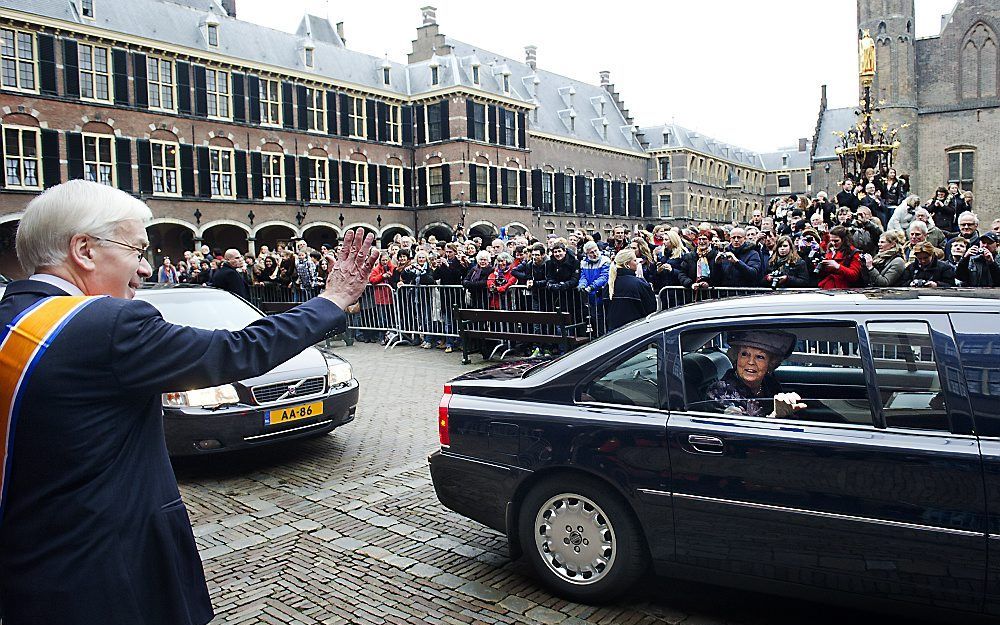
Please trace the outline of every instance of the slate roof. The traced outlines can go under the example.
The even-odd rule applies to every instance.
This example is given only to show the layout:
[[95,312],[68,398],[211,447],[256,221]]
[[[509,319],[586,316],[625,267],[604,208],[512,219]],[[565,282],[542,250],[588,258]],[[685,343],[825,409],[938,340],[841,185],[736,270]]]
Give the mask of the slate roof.
[[[714,156],[718,159],[760,169],[765,168],[760,154],[744,148],[723,142],[675,124],[665,124],[659,126],[640,128],[648,144],[647,150],[654,150],[666,148],[686,148]],[[669,144],[664,144],[664,131],[669,131]]]
[[823,114],[820,125],[814,159],[821,159],[836,158],[835,149],[839,144],[840,140],[831,133],[835,131],[845,132],[856,124],[855,108],[851,107],[846,108],[828,109]]
[[[798,151],[798,145],[773,152],[761,153],[760,156],[766,170],[771,171],[777,171],[791,169],[807,169],[811,167],[811,161],[810,152],[807,145],[807,151]],[[788,156],[788,164],[783,166],[782,161],[784,156]]]

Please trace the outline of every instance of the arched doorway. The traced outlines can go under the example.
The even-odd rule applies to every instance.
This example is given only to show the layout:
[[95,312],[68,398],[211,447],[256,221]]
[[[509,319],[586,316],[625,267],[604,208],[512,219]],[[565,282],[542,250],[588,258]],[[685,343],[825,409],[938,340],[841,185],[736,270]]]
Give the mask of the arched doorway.
[[150,244],[149,260],[154,268],[159,266],[165,256],[169,256],[174,264],[183,259],[184,251],[194,251],[194,238],[195,232],[191,226],[184,224],[172,222],[162,222],[148,225],[146,229]]
[[16,231],[19,223],[19,219],[14,219],[0,224],[0,274],[9,279],[16,279],[27,277],[21,267],[17,257],[15,246]]
[[243,227],[228,223],[218,223],[207,226],[202,235],[202,244],[208,246],[212,254],[220,257],[226,250],[231,248],[236,249],[245,254],[248,250],[248,240],[249,232]]
[[311,248],[319,250],[321,246],[325,244],[331,247],[331,249],[337,245],[340,239],[340,235],[336,228],[330,225],[324,224],[315,224],[307,226],[303,233],[303,238]]
[[256,230],[255,239],[255,245],[258,253],[263,246],[267,246],[270,251],[275,251],[279,243],[293,250],[295,246],[293,240],[297,238],[296,233],[293,227],[287,224],[278,222],[270,224],[264,224]]
[[479,222],[472,225],[469,229],[468,234],[469,238],[481,237],[484,246],[488,246],[498,235],[498,230],[496,226],[488,222]]
[[392,225],[384,227],[380,239],[380,244],[382,249],[387,249],[392,242],[396,235],[405,236],[412,236],[412,231],[407,227],[399,225]]
[[439,241],[451,241],[454,235],[451,227],[444,223],[436,223],[425,227],[422,233],[422,238],[429,239],[432,235]]
[[369,224],[365,223],[356,223],[346,227],[344,230],[345,234],[349,230],[356,231],[359,227],[363,229],[365,237],[370,233],[371,233],[377,242],[379,239],[379,234],[377,229],[373,226]]
[[518,236],[527,235],[529,231],[528,232],[528,228],[519,222],[511,222],[505,226],[505,232],[508,238]]

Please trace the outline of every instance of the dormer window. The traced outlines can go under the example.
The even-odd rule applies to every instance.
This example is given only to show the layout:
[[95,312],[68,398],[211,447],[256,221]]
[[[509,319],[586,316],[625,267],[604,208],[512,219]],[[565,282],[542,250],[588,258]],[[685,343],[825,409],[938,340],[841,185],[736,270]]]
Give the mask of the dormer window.
[[94,6],[94,0],[81,0],[80,4],[81,12],[82,17],[90,19],[95,19]]
[[382,71],[383,71],[383,82],[386,86],[390,84],[390,69],[389,67],[385,67]]
[[504,93],[510,93],[510,78],[508,74],[503,74],[503,89]]
[[480,69],[479,65],[472,65],[472,80],[475,85],[480,85]]
[[786,154],[782,156],[782,165],[783,167],[787,167],[788,165],[788,155]]
[[212,47],[218,47],[219,43],[218,25],[210,23],[207,26],[207,35],[208,45]]
[[304,47],[304,63],[307,68],[313,68],[315,63],[315,52],[314,48],[310,47]]
[[439,66],[431,66],[431,85],[439,85]]

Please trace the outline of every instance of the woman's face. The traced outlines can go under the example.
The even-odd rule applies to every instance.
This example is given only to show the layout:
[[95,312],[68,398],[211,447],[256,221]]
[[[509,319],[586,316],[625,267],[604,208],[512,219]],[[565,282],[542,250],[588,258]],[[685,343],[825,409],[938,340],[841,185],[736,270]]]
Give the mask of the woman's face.
[[829,241],[829,247],[833,249],[840,249],[842,244],[842,240],[839,236],[835,235],[831,235]]
[[778,255],[781,257],[787,256],[791,251],[791,246],[789,242],[785,240],[778,245],[777,250]]
[[810,222],[812,226],[816,227],[822,225],[824,222],[823,215],[816,213],[818,214],[813,214],[810,218]]
[[740,379],[749,386],[753,388],[760,386],[769,369],[771,356],[766,352],[757,348],[746,346],[739,346],[737,356],[736,373]]
[[896,179],[897,175],[895,168],[889,168],[887,176],[891,179]]
[[892,248],[893,244],[886,236],[882,235],[878,241],[878,247],[879,251],[886,251]]
[[477,258],[477,262],[480,267],[484,268],[490,265],[490,261],[489,257],[484,256],[482,257]]
[[965,240],[959,237],[954,240],[951,245],[951,253],[953,258],[960,259],[964,255],[968,248]]

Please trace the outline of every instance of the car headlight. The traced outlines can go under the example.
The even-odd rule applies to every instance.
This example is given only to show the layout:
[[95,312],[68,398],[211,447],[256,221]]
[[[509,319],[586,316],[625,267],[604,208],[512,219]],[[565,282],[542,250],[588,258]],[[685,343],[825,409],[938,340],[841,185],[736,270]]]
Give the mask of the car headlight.
[[341,361],[327,361],[328,367],[328,383],[331,388],[349,382],[353,377],[352,367],[349,363]]
[[225,404],[235,404],[240,402],[235,386],[229,384],[218,386],[181,392],[163,393],[162,398],[163,406],[188,407],[215,407]]

